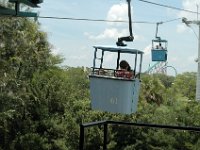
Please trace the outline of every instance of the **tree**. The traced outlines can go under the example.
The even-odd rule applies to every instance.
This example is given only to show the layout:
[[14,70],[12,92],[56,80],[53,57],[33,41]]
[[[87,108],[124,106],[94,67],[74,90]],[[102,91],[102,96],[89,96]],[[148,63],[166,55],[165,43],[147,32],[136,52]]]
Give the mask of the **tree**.
[[0,91],[1,89],[0,98],[1,96],[0,102],[1,106],[0,111],[0,135],[3,140],[0,140],[0,144],[3,149],[11,149],[12,143],[16,143],[16,138],[21,134],[25,134],[24,131],[30,127],[32,123],[32,121],[27,110],[28,106],[32,103],[38,102],[33,98],[35,97],[31,98],[30,89],[31,80],[36,72],[42,72],[46,70],[53,65],[50,59],[52,56],[50,53],[50,45],[47,40],[46,33],[39,31],[39,26],[32,20],[25,18],[18,18],[6,17],[0,19],[0,63]]
[[195,99],[196,83],[196,73],[192,72],[186,72],[182,74],[177,76],[172,87],[173,90],[179,93],[183,96],[187,97],[189,100],[193,100]]
[[155,104],[160,105],[162,102],[163,104],[164,99],[165,87],[159,79],[158,77],[154,76],[147,75],[143,75],[142,78],[141,97],[142,95],[141,99],[143,99],[150,103],[157,103]]

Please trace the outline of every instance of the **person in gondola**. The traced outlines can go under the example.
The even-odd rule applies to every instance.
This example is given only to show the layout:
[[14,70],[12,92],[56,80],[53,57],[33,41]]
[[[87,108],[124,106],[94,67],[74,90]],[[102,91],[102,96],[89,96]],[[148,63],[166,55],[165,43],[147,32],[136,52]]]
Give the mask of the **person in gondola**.
[[156,49],[163,49],[162,44],[160,42],[159,45],[156,45]]
[[133,71],[132,71],[130,66],[128,62],[124,60],[121,61],[119,67],[120,65],[120,70],[118,70],[116,71],[116,75],[117,77],[121,77],[129,79],[131,79],[135,76],[134,75]]

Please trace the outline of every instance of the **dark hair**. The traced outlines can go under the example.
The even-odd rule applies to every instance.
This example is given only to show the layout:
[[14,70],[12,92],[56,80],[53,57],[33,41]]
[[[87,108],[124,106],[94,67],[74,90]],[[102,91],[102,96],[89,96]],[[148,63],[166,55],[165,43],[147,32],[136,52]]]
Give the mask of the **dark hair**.
[[120,62],[120,68],[124,69],[128,69],[126,70],[129,71],[131,70],[131,68],[127,61],[123,60]]

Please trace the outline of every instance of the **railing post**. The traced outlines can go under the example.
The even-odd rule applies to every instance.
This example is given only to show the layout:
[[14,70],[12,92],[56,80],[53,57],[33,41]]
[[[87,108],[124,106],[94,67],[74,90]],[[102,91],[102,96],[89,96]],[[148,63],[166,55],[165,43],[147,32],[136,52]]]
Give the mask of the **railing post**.
[[103,146],[103,150],[107,150],[107,134],[108,128],[108,124],[109,123],[105,122],[104,127],[104,137]]
[[83,150],[84,146],[84,127],[81,123],[80,128],[80,135],[79,146],[79,150]]

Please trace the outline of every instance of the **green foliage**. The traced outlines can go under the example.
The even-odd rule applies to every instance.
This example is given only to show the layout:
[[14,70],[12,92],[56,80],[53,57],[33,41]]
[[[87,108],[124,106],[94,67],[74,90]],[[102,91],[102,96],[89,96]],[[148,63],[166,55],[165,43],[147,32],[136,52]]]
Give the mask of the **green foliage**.
[[[50,45],[47,40],[46,34],[40,31],[38,25],[31,20],[24,18],[2,18],[0,21],[0,32],[1,36],[0,47],[0,92],[0,144],[1,148],[6,149],[66,149],[67,145],[65,136],[66,132],[65,122],[68,122],[61,117],[65,112],[67,93],[63,80],[66,82],[63,70],[57,68],[55,64],[61,60],[59,57],[51,55],[50,50]],[[60,76],[55,76],[62,72]]]
[[34,72],[43,70],[47,68],[50,64],[49,58],[50,54],[50,49],[49,45],[47,41],[46,34],[38,30],[38,25],[33,22],[25,18],[4,18],[0,20],[1,27],[0,25],[0,34],[2,35],[1,40],[0,46],[1,52],[0,58],[1,74],[2,75],[8,74],[9,78],[24,79],[32,77],[32,76]]
[[37,149],[45,150],[50,148],[47,143],[48,143],[48,139],[46,137],[42,137],[42,136],[36,133],[27,133],[24,135],[22,135],[16,138],[17,139],[13,142],[13,146],[12,149],[30,150],[39,150]]
[[165,88],[169,88],[173,85],[175,78],[176,77],[166,75],[164,74],[153,74],[154,77],[159,79],[165,87]]
[[164,94],[162,93],[165,93],[165,88],[161,81],[155,76],[153,76],[143,75],[142,80],[143,82],[142,83],[141,94],[142,92],[141,96],[142,96],[141,98],[146,101],[150,103],[157,103],[155,104],[159,105],[164,102]]
[[191,73],[187,72],[183,74],[177,76],[174,82],[173,87],[172,89],[177,92],[181,94],[181,95],[186,97],[190,100],[194,100],[195,99],[196,85],[196,73],[192,72]]

